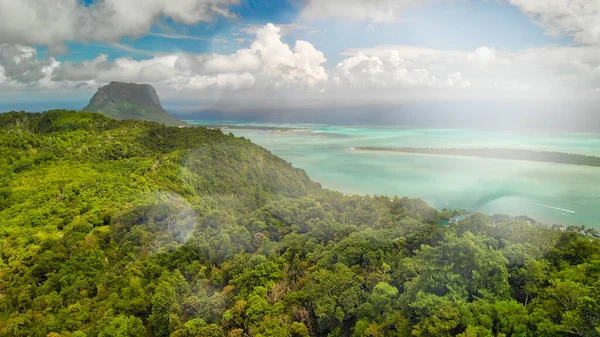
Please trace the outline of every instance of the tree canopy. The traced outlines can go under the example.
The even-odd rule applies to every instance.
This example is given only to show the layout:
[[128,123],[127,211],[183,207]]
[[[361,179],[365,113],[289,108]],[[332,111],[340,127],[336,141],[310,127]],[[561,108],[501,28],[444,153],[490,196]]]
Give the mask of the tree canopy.
[[117,121],[98,114],[67,111],[51,111],[40,114],[13,112],[0,115],[0,336],[104,337],[109,336],[137,337],[270,336],[600,336],[600,245],[598,241],[572,232],[562,233],[533,225],[521,218],[475,215],[444,228],[437,224],[458,212],[434,210],[421,200],[379,196],[347,196],[321,188],[301,170],[244,139],[206,128],[177,128],[144,121]]

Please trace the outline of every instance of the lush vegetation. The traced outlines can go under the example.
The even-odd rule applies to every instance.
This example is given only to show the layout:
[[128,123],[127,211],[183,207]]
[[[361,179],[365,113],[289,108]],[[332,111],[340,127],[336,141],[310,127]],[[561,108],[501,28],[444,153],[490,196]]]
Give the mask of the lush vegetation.
[[408,153],[446,155],[452,155],[476,157],[483,157],[501,159],[508,159],[547,162],[600,167],[600,157],[591,156],[579,154],[566,153],[550,151],[539,151],[520,149],[488,148],[475,148],[471,149],[467,148],[427,148],[405,147],[398,148],[396,147],[357,147],[356,150],[381,151],[388,151]]
[[105,337],[298,336],[600,336],[600,244],[583,236],[536,227],[520,219],[475,214],[457,224],[442,228],[437,223],[460,213],[447,210],[440,212],[415,199],[360,196],[347,197],[321,188],[309,180],[306,174],[247,140],[205,128],[172,128],[149,122],[112,120],[99,114],[53,111],[41,115],[12,112],[0,116],[0,336]]

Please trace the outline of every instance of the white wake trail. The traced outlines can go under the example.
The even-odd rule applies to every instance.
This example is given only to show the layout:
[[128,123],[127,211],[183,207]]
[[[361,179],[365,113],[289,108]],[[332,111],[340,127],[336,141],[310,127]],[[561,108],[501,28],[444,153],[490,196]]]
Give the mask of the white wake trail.
[[544,207],[561,211],[566,212],[573,214],[577,213],[576,212],[571,210],[561,208],[548,205],[536,203],[530,203],[532,204]]

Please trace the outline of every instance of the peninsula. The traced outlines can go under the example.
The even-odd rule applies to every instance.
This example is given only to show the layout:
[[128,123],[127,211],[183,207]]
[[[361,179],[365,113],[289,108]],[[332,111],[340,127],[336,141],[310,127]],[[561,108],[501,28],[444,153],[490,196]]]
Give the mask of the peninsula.
[[600,166],[600,157],[578,154],[549,151],[541,151],[522,149],[498,148],[431,148],[409,147],[355,147],[354,150],[373,151],[386,151],[407,153],[458,156],[480,157],[500,159],[519,160],[569,164],[576,165],[593,166],[597,167]]

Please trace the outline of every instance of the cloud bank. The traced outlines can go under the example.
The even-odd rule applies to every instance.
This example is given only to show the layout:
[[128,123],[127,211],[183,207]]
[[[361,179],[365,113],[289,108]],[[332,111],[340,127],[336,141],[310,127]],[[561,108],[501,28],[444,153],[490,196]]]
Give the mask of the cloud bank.
[[327,104],[375,103],[380,102],[398,103],[415,100],[524,98],[532,100],[541,99],[587,99],[597,97],[600,86],[600,46],[552,46],[514,51],[499,50],[485,45],[471,51],[430,49],[410,46],[384,46],[350,49],[342,53],[343,61],[327,67],[324,54],[307,41],[297,41],[292,46],[283,42],[278,27],[269,23],[257,31],[256,36],[249,48],[240,49],[233,53],[204,55],[182,53],[157,56],[141,60],[122,58],[111,60],[104,54],[92,60],[79,62],[60,62],[53,58],[39,59],[34,48],[20,45],[0,45],[0,86],[5,90],[59,90],[94,89],[111,81],[151,83],[164,97],[213,102],[222,96],[229,100],[239,100],[242,104],[267,105],[277,101],[280,107],[323,102]]
[[[140,82],[154,85],[162,97],[199,102],[210,105],[220,103],[243,109],[307,107],[318,105],[395,104],[412,101],[470,100],[479,99],[500,100],[523,99],[532,101],[575,100],[597,101],[600,93],[600,3],[581,0],[543,0],[537,1],[505,0],[520,9],[551,34],[567,34],[573,37],[573,45],[539,47],[512,51],[489,46],[481,46],[473,50],[443,50],[403,45],[389,45],[344,50],[338,64],[328,64],[325,54],[308,41],[283,42],[282,36],[298,30],[307,31],[307,26],[299,24],[247,26],[243,32],[256,34],[249,46],[227,54],[204,54],[178,53],[153,56],[140,60],[129,58],[109,59],[105,54],[88,61],[59,61],[53,57],[41,57],[31,45],[61,46],[64,41],[92,41],[115,42],[124,36],[133,36],[147,33],[157,17],[165,16],[184,23],[194,23],[232,16],[228,8],[239,0],[185,0],[179,1],[149,0],[139,7],[136,0],[108,0],[85,7],[75,0],[28,0],[18,1],[0,0],[0,89],[5,93],[31,90],[44,91],[93,90],[111,81]],[[331,18],[388,22],[399,20],[404,10],[436,1],[432,0],[402,1],[380,0],[309,1],[301,14],[303,18]]]
[[326,60],[322,52],[306,41],[297,41],[292,47],[281,40],[280,29],[270,23],[257,31],[255,40],[249,48],[241,49],[231,54],[200,55],[183,53],[157,56],[142,60],[136,60],[129,58],[120,58],[110,61],[106,55],[101,55],[92,60],[79,62],[60,62],[53,58],[41,60],[37,57],[36,49],[22,45],[0,45],[0,84],[6,89],[58,89],[95,88],[111,81],[139,82],[150,83],[168,92],[180,92],[193,97],[203,90],[215,91],[252,89],[259,90],[319,91],[324,89],[328,81],[328,75],[323,65]]
[[219,16],[228,17],[234,16],[229,10],[230,5],[239,3],[239,0],[179,0],[175,1],[165,0],[110,0],[98,1],[86,7],[77,0],[0,0],[0,30],[1,42],[9,44],[42,45],[51,47],[57,50],[62,50],[64,41],[78,41],[117,42],[125,36],[139,36],[148,32],[158,17],[163,16],[185,24],[193,24],[210,21]]
[[509,0],[510,4],[517,6],[519,9],[531,17],[533,21],[545,29],[552,35],[571,35],[578,44],[600,44],[600,1],[590,0]]

